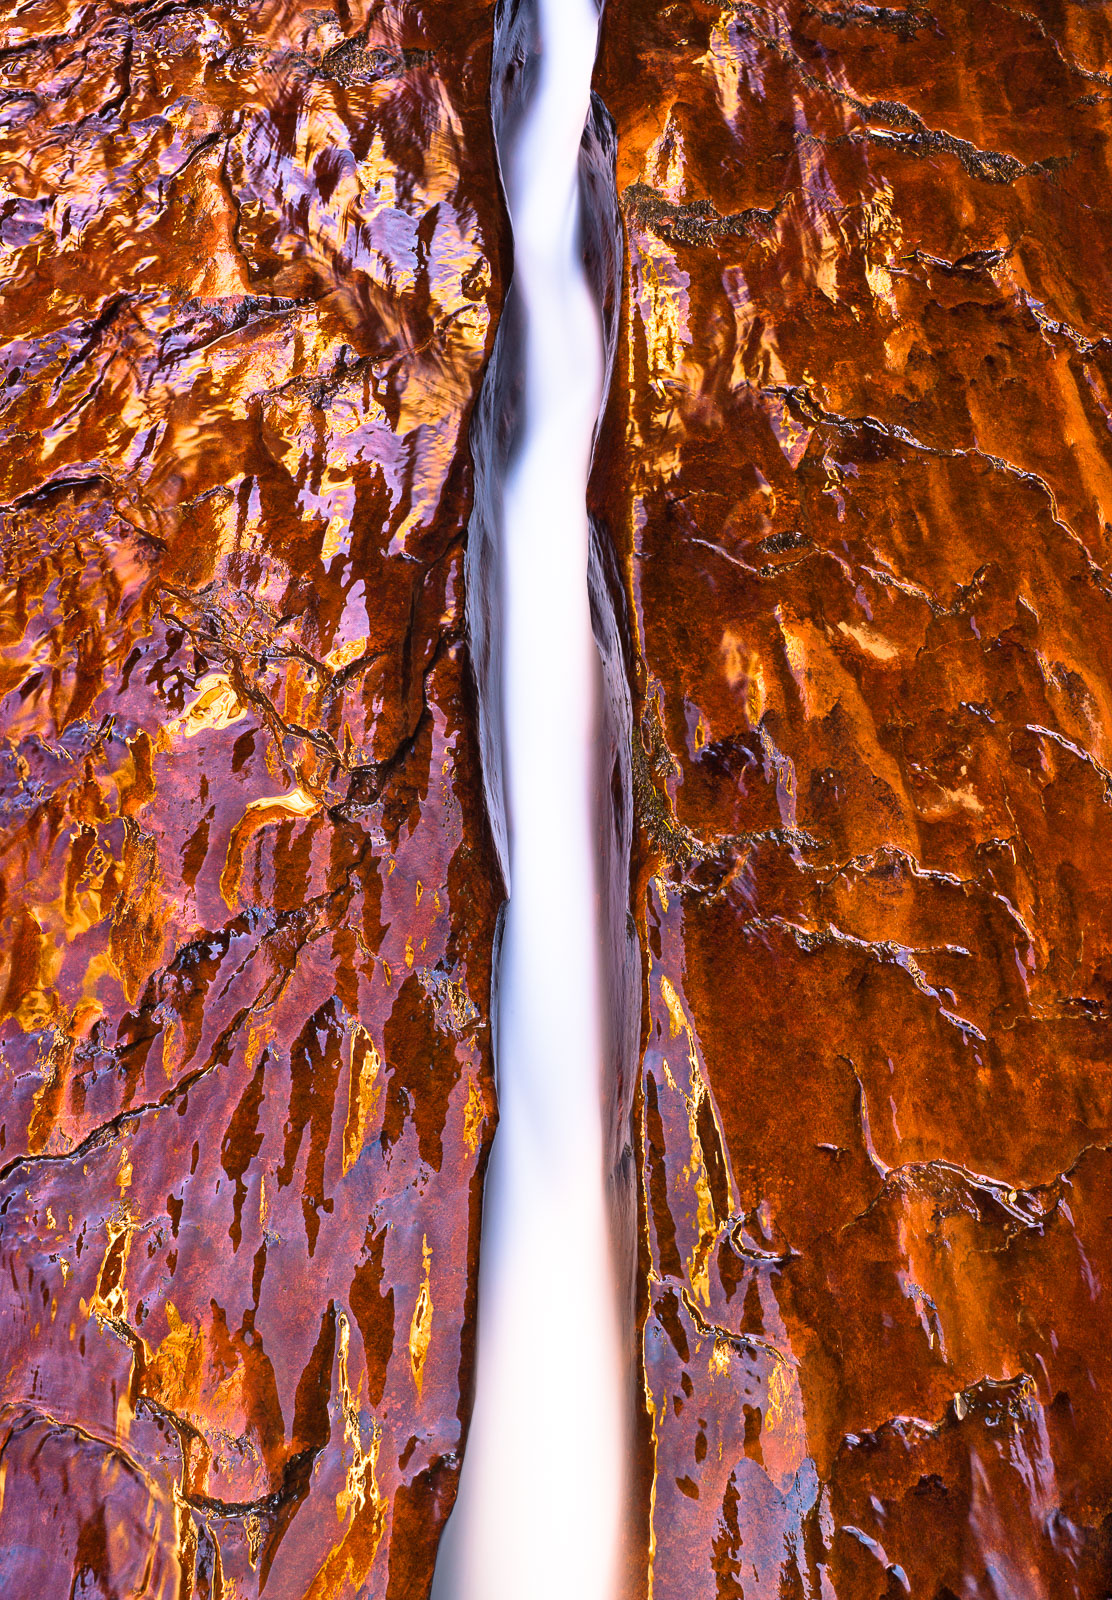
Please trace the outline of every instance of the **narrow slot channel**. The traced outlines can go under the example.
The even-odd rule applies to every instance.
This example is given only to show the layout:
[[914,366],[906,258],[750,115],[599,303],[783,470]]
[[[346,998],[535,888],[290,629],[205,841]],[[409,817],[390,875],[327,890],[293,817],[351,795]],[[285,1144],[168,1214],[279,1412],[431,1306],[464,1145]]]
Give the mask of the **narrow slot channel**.
[[500,152],[514,235],[514,285],[477,429],[486,431],[472,582],[480,597],[472,628],[484,707],[484,743],[493,811],[504,797],[509,888],[496,991],[499,1120],[485,1193],[475,1402],[457,1503],[442,1545],[432,1600],[613,1600],[617,1587],[626,1454],[628,1359],[623,1350],[614,1251],[611,1121],[603,1106],[612,1074],[612,999],[604,990],[601,919],[599,776],[601,673],[588,592],[589,536],[585,491],[603,380],[603,342],[598,309],[584,270],[579,168],[599,21],[594,0],[537,0],[534,6],[505,5],[501,15],[503,83],[517,83],[501,107]]

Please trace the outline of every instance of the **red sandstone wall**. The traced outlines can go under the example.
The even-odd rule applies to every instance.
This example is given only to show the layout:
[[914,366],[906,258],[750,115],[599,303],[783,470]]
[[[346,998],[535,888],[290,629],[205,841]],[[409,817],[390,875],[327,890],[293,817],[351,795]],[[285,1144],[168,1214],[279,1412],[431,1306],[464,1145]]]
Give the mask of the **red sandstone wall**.
[[0,1589],[13,1600],[66,1595],[412,1597],[424,1592],[456,1479],[469,1394],[481,1178],[494,1122],[488,999],[495,913],[503,892],[483,806],[464,628],[464,548],[472,480],[467,428],[500,303],[504,236],[489,121],[492,4],[364,4],[337,14],[285,4],[43,4],[7,7],[0,23],[0,546],[6,599],[0,640],[3,972],[0,976]]
[[596,88],[617,122],[617,181],[626,232],[616,376],[594,478],[593,506],[627,583],[639,837],[632,903],[643,945],[644,1019],[636,1129],[641,1178],[642,1434],[636,1591],[663,1600],[916,1596],[929,1600],[1097,1600],[1110,1591],[1112,1216],[1112,923],[1107,909],[1112,836],[1112,300],[1109,157],[1112,54],[1106,9],[1082,4],[709,4],[608,0]]

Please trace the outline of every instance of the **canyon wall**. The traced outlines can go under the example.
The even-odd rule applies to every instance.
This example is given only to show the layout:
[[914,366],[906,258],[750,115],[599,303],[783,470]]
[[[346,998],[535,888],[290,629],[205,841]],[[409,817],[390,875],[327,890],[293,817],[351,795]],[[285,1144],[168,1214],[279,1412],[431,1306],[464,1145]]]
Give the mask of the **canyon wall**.
[[614,376],[590,496],[600,544],[617,575],[632,712],[636,826],[630,908],[640,936],[643,1009],[631,1144],[639,1178],[638,1322],[642,1395],[631,1593],[669,1600],[893,1597],[1102,1600],[1112,1586],[1112,1349],[1107,1336],[1112,1259],[1112,951],[1107,862],[1112,851],[1112,300],[1109,141],[1112,73],[1107,9],[1066,0],[992,4],[607,0],[596,89],[616,128],[616,183],[624,232]]
[[359,0],[339,13],[280,3],[133,4],[42,0],[7,10],[0,27],[0,546],[6,598],[0,646],[3,972],[0,976],[0,1586],[7,1595],[413,1597],[428,1591],[437,1540],[453,1498],[470,1401],[481,1184],[495,1118],[489,1019],[492,953],[503,885],[480,776],[478,721],[465,629],[472,411],[494,337],[509,257],[490,115],[494,4]]

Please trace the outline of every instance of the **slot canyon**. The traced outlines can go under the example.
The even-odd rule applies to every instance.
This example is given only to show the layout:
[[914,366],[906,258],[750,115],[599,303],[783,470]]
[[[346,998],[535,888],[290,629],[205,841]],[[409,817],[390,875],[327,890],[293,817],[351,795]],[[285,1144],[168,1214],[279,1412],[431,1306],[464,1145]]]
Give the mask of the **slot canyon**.
[[0,1579],[9,1600],[504,1600],[1109,1600],[1112,1575],[1112,821],[1112,16],[1105,0],[604,0],[377,0],[6,0],[0,17]]

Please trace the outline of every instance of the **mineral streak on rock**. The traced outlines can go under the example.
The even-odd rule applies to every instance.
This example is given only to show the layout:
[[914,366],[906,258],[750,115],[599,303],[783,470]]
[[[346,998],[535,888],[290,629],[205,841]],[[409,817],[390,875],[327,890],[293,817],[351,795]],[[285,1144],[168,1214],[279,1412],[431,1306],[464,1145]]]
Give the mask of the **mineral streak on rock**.
[[464,560],[472,474],[467,428],[501,304],[506,236],[489,123],[493,0],[361,0],[336,12],[282,3],[137,4],[46,0],[8,8],[0,24],[0,555],[3,562],[0,1173],[0,1586],[5,1596],[413,1598],[427,1592],[437,1537],[453,1498],[468,1411],[480,1189],[494,1119],[488,993],[501,881],[484,806],[464,619]]
[[593,510],[626,582],[637,827],[631,900],[643,947],[643,1021],[635,1141],[641,1179],[641,1560],[633,1591],[663,1600],[895,1597],[1099,1600],[1112,1590],[1112,1153],[1112,926],[1107,915],[1112,834],[1112,175],[1109,171],[1112,45],[1107,8],[1064,0],[986,4],[608,0],[596,87],[617,125],[616,185],[625,231],[615,376],[592,486]]

